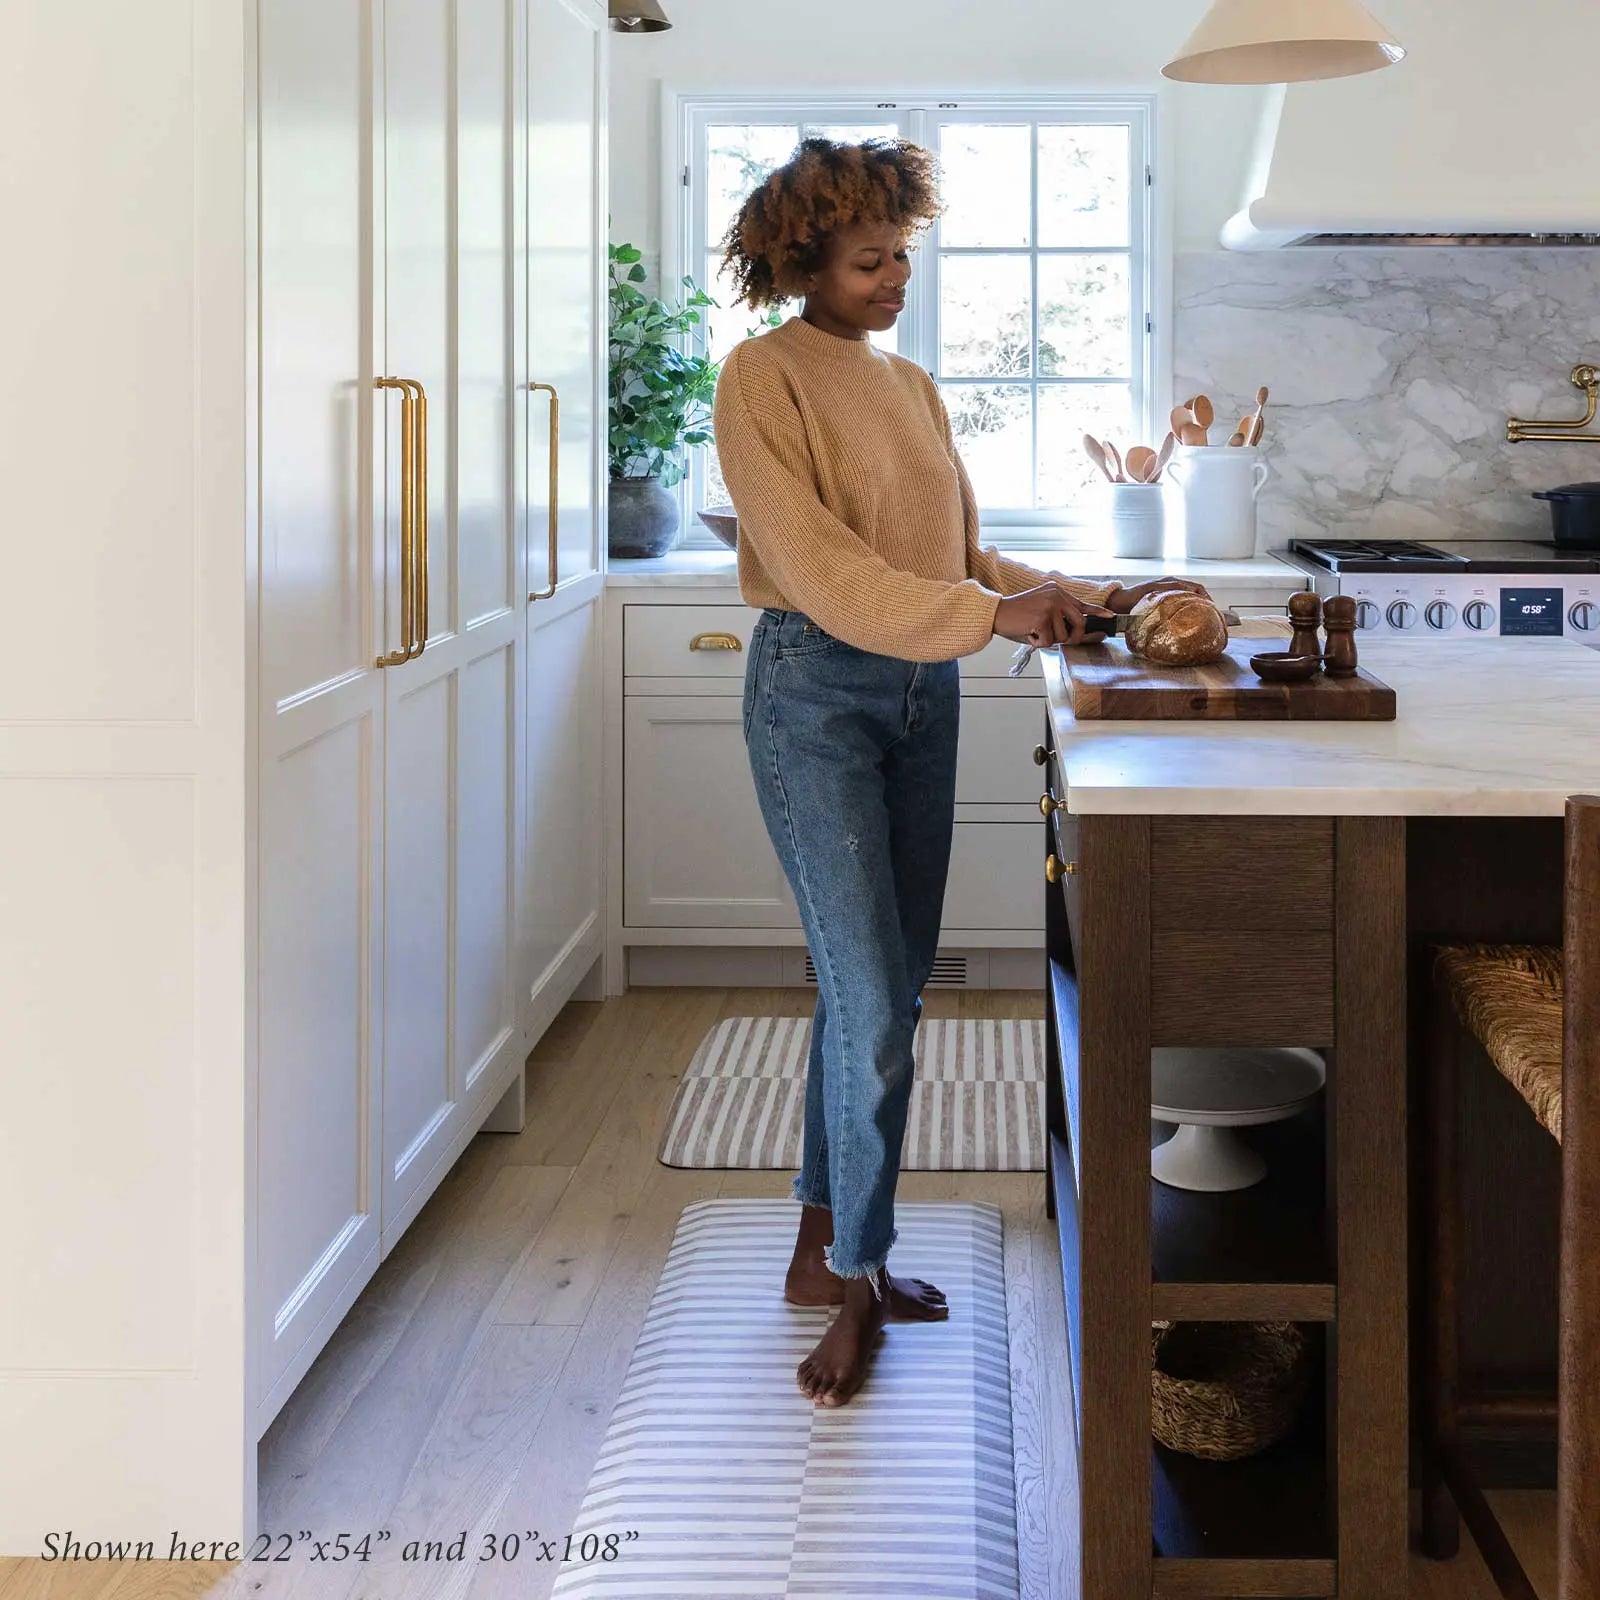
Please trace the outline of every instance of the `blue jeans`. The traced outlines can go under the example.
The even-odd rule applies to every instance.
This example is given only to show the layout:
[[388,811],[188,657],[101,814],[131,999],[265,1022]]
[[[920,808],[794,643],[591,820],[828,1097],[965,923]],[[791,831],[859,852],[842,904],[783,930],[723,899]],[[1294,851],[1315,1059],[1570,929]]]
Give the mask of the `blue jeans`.
[[824,1254],[829,1269],[841,1277],[868,1276],[879,1294],[878,1272],[897,1236],[893,1208],[913,1074],[912,1038],[937,949],[952,838],[960,699],[957,662],[918,663],[869,652],[829,635],[802,613],[767,608],[756,621],[746,671],[743,705],[744,736],[761,811],[797,903],[818,982],[807,1072],[802,1168],[791,1184],[794,1199],[832,1210],[834,1241]]

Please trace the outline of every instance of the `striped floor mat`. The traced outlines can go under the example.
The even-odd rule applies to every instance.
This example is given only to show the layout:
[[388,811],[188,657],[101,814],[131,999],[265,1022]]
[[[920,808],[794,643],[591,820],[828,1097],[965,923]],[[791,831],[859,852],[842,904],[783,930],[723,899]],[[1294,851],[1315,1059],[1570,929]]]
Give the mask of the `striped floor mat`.
[[[904,1170],[1038,1171],[1044,1168],[1044,1023],[1034,1019],[923,1019],[913,1036],[916,1067],[902,1157]],[[657,1155],[663,1164],[685,1168],[799,1169],[810,1017],[724,1018],[702,1040],[676,1093]]]
[[[796,1212],[788,1200],[713,1199],[690,1204],[682,1215],[572,1531],[570,1557],[552,1591],[557,1600],[699,1600],[725,1595],[757,1600],[874,1600],[891,1595],[926,1600],[1015,1600],[1019,1592],[1001,1212],[988,1204],[917,1202],[897,1205],[893,1269],[937,1282],[949,1296],[952,1316],[944,1323],[890,1323],[865,1386],[847,1407],[817,1409],[798,1392],[793,1372],[826,1328],[830,1312],[790,1307],[780,1293],[793,1244]],[[576,1553],[613,1535],[616,1558],[581,1562]]]

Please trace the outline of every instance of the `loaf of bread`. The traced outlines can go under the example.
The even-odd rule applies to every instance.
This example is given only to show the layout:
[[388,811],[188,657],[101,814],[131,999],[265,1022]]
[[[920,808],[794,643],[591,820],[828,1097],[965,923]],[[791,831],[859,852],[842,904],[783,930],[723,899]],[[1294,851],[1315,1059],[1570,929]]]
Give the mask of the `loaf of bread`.
[[1124,635],[1129,651],[1153,662],[1170,665],[1193,666],[1215,662],[1224,654],[1230,635],[1221,611],[1207,598],[1187,591],[1170,591],[1149,596],[1135,607]]

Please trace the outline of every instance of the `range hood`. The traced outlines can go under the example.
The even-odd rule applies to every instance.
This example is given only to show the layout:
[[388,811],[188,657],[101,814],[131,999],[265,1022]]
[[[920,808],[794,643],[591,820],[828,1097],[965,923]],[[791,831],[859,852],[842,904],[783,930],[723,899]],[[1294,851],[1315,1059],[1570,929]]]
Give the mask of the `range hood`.
[[1273,88],[1267,94],[1241,209],[1224,225],[1220,240],[1227,249],[1255,251],[1299,246],[1397,244],[1600,245],[1600,179],[1590,121],[1596,60],[1600,60],[1600,5],[1591,0],[1370,0],[1408,50],[1404,62],[1367,76]]

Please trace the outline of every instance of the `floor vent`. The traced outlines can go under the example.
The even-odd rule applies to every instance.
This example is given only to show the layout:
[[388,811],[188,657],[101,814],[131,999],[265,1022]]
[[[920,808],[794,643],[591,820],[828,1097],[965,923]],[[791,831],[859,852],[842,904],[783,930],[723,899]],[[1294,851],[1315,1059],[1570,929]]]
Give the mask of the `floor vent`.
[[[936,956],[932,974],[926,987],[931,988],[963,988],[971,986],[969,976],[969,958],[964,954],[941,954]],[[804,964],[804,982],[809,987],[816,987],[817,979],[812,957],[807,952]]]

